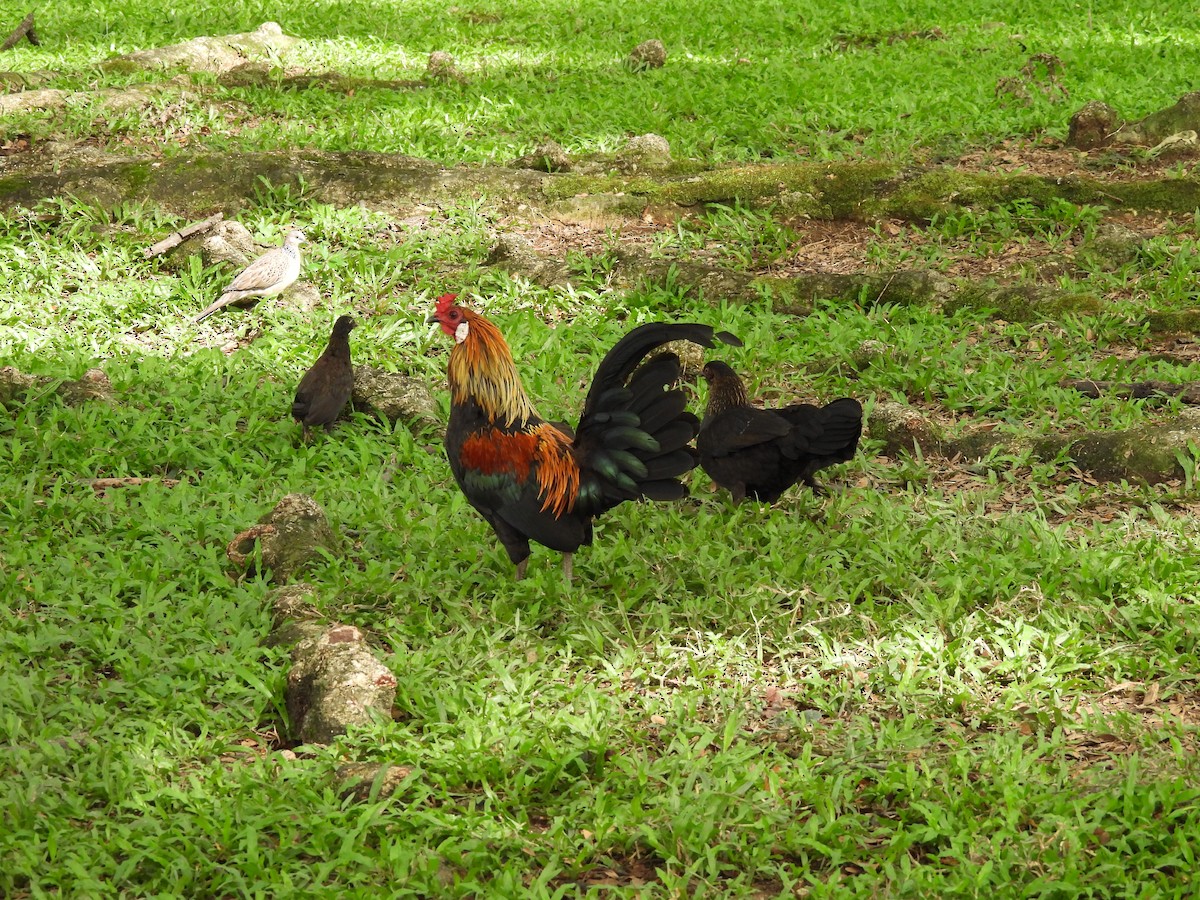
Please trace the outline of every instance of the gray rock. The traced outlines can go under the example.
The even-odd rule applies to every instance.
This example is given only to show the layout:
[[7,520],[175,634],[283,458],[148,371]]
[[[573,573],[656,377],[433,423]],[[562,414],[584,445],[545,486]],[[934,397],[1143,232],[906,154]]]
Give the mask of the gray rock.
[[861,371],[886,358],[891,349],[885,342],[875,339],[868,339],[861,342],[851,355],[851,360],[856,369]]
[[1079,251],[1081,256],[1103,270],[1115,270],[1136,260],[1146,239],[1138,232],[1116,223],[1103,223],[1097,227],[1094,235]]
[[298,281],[288,288],[281,294],[281,298],[304,311],[311,312],[319,308],[322,304],[322,298],[319,290],[312,282]]
[[642,42],[631,51],[626,60],[626,64],[631,70],[638,72],[661,67],[665,64],[667,55],[664,45],[660,40],[653,39]]
[[444,430],[445,426],[438,404],[429,388],[424,382],[409,376],[368,366],[356,366],[354,370],[354,385],[352,400],[356,410],[365,411],[393,423],[401,422],[415,432],[429,428]]
[[252,575],[254,568],[254,549],[256,544],[261,544],[262,565],[271,572],[270,581],[281,584],[323,559],[325,555],[337,553],[339,545],[320,506],[311,498],[302,494],[288,494],[255,525],[235,537],[227,547],[227,557],[237,566]]
[[488,254],[487,262],[523,276],[537,284],[548,287],[568,282],[569,269],[564,260],[546,256],[538,253],[527,239],[520,235],[512,233],[501,233]]
[[198,254],[206,267],[221,263],[228,264],[234,274],[243,269],[254,259],[266,252],[266,248],[259,248],[248,230],[237,221],[227,219],[220,222],[209,231],[190,237],[168,252],[164,258],[165,267],[174,271],[179,271],[187,267],[189,258]]
[[688,380],[698,378],[704,365],[704,348],[699,345],[686,340],[667,342],[655,354],[664,352],[673,353],[679,358],[682,365],[681,378]]
[[336,625],[314,639],[303,641],[293,650],[294,664],[287,677],[286,700],[292,736],[302,743],[328,743],[354,725],[366,724],[379,715],[389,716],[395,698],[397,682],[393,673],[371,654],[364,641],[362,632],[353,626]]
[[532,268],[541,263],[542,257],[534,250],[530,241],[522,236],[517,234],[506,232],[498,235],[494,244],[490,250],[487,259],[488,264],[510,263],[522,268]]
[[239,268],[245,267],[252,260],[262,255],[266,250],[256,244],[251,233],[239,222],[227,219],[220,221],[210,232],[184,242],[179,249],[193,251],[198,249],[206,265],[212,265],[218,262],[227,262]]

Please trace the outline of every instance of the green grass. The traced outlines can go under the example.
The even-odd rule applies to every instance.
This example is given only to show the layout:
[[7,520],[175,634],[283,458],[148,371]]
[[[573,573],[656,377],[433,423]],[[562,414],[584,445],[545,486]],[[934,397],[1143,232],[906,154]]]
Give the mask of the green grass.
[[[449,161],[490,162],[515,158],[549,137],[573,151],[613,151],[631,135],[654,132],[668,138],[676,156],[718,161],[785,156],[908,156],[914,148],[948,154],[977,142],[1042,131],[1064,136],[1069,114],[1086,99],[1103,99],[1134,119],[1168,105],[1195,86],[1193,48],[1200,35],[1192,10],[1173,2],[1086,4],[1066,0],[1018,5],[977,0],[949,8],[944,3],[799,5],[766,1],[735,8],[723,3],[668,0],[623,8],[603,1],[469,4],[356,2],[260,4],[132,2],[113,0],[99,5],[62,4],[37,11],[42,48],[21,45],[6,55],[6,68],[59,70],[52,87],[81,89],[143,81],[143,76],[100,75],[94,66],[112,55],[196,36],[251,30],[270,17],[306,42],[285,63],[366,78],[420,80],[431,51],[451,52],[468,80],[397,91],[367,87],[354,93],[218,87],[202,77],[191,99],[170,89],[158,103],[163,115],[105,116],[86,106],[72,111],[11,117],[7,128],[36,136],[90,137],[115,151],[153,147],[171,153],[180,146],[261,149],[297,146],[394,151]],[[997,98],[998,81],[1019,76],[1029,57],[1042,52],[1062,59],[1065,96],[1031,87],[1028,101]],[[633,46],[649,37],[663,39],[670,57],[665,68],[634,76],[621,63]]]
[[[506,333],[529,391],[546,416],[573,420],[601,355],[633,325],[654,319],[704,320],[739,334],[746,347],[718,351],[769,404],[846,396],[911,404],[958,435],[982,427],[1013,435],[1137,426],[1178,415],[1180,404],[1083,397],[1058,386],[1066,378],[1200,380],[1200,358],[1146,328],[1144,312],[1196,307],[1197,221],[1163,221],[1130,262],[1106,267],[1080,253],[1112,210],[1019,202],[890,230],[878,224],[863,249],[864,268],[954,270],[999,260],[1007,250],[1069,256],[1079,264],[1058,286],[1100,296],[1102,313],[1027,324],[997,320],[991,311],[822,303],[804,320],[663,285],[612,290],[610,252],[634,241],[663,258],[703,259],[755,274],[785,271],[810,239],[809,224],[768,211],[714,205],[654,234],[615,230],[568,248],[573,284],[546,289],[485,265],[496,232],[539,227],[497,212],[490,199],[422,210],[401,222],[369,209],[333,207],[266,185],[237,217],[265,245],[298,224],[309,236],[303,274],[323,295],[315,314],[275,300],[191,326],[230,272],[192,260],[143,259],[141,249],[183,223],[135,198],[105,211],[60,198],[0,214],[0,363],[57,379],[102,366],[118,399],[72,407],[46,388],[0,411],[0,895],[16,897],[444,896],[1187,897],[1195,894],[1200,712],[1195,459],[1179,483],[1099,485],[1067,465],[999,452],[980,466],[931,457],[883,458],[869,439],[855,460],[828,473],[829,499],[794,488],[775,507],[735,506],[697,470],[683,503],[621,506],[601,519],[568,587],[553,553],[537,546],[524,583],[454,484],[437,438],[355,415],[305,447],[286,410],[337,314],[355,313],[354,362],[405,372],[430,384],[445,409],[446,337],[423,323],[435,295],[455,289]],[[421,78],[429,51],[452,51],[469,82],[353,95],[219,87],[204,77],[161,125],[143,116],[98,117],[92,108],[6,118],[0,144],[19,133],[143,149],[170,137],[220,149],[307,145],[409,152],[450,162],[505,160],[550,137],[573,149],[606,150],[651,129],[707,163],[776,155],[914,157],[1064,128],[1075,102],[1098,96],[1136,115],[1162,107],[1193,85],[1195,16],[1174,4],[1079,4],[637,5],[364,3],[251,5],[113,2],[38,9],[43,46],[6,52],[6,69],[59,68],[52,86],[80,88],[140,80],[94,69],[110,53],[253,27],[270,16],[307,41],[299,63],[371,78]],[[320,502],[346,549],[309,573],[325,614],[362,627],[399,681],[394,712],[322,747],[287,741],[286,649],[268,649],[267,583],[229,571],[226,542],[294,490]],[[1006,102],[993,89],[1037,51],[1062,57],[1070,101]],[[343,799],[332,775],[348,759],[412,767],[394,798]],[[663,38],[671,55],[665,69],[634,77],[619,62],[644,37]],[[122,475],[153,480],[97,495],[89,480]],[[856,365],[867,340],[885,349]]]
[[[624,506],[604,518],[568,589],[550,552],[536,549],[529,580],[518,584],[494,539],[456,490],[435,440],[355,418],[305,449],[285,412],[295,380],[323,342],[328,318],[351,307],[368,320],[354,335],[355,361],[399,369],[440,385],[446,348],[418,319],[442,287],[484,292],[543,411],[573,415],[598,356],[635,322],[668,315],[714,322],[739,333],[747,348],[725,353],[763,396],[910,397],[1016,430],[1120,426],[1167,413],[1128,400],[1081,401],[1055,387],[1066,374],[1129,377],[1133,361],[1088,367],[1096,342],[1137,339],[1115,321],[1078,321],[1052,331],[913,309],[825,309],[802,322],[758,308],[718,307],[673,293],[540,290],[480,268],[492,222],[485,207],[450,210],[388,242],[376,214],[304,204],[248,211],[247,225],[267,238],[293,220],[314,238],[307,274],[338,293],[315,320],[276,302],[201,330],[184,323],[221,281],[216,271],[171,274],[136,251],[172,224],[134,208],[110,217],[66,204],[0,221],[0,270],[10,303],[0,321],[2,354],[25,370],[66,377],[101,359],[120,401],[72,408],[46,392],[4,418],[3,567],[4,802],[12,824],[0,841],[6,893],[237,895],[292,890],[331,896],[403,883],[413,894],[550,894],[611,870],[651,877],[654,894],[775,892],[802,885],[810,896],[956,895],[1017,886],[1029,896],[1068,896],[1099,877],[1112,897],[1184,890],[1197,820],[1194,721],[1167,711],[1193,704],[1197,661],[1196,560],[1187,486],[1091,488],[1056,467],[1002,459],[965,489],[944,489],[927,462],[883,465],[868,444],[837,480],[856,484],[824,503],[792,491],[775,510],[733,506],[695,474],[696,497],[680,505]],[[278,753],[286,654],[261,648],[270,623],[262,583],[227,576],[224,543],[290,490],[313,494],[353,549],[312,573],[327,613],[367,628],[398,677],[397,716],[289,760]],[[358,805],[330,789],[331,770],[346,757],[415,767],[397,798]],[[251,318],[265,333],[232,357],[196,344]],[[182,479],[95,495],[85,479],[125,474]],[[863,340],[884,338],[892,353],[860,373],[841,364]],[[1114,684],[1118,697],[1159,690],[1154,710],[1104,705]],[[1033,367],[1010,352],[1037,334],[1050,360]],[[1121,510],[1111,523],[1088,514],[1105,503]],[[385,273],[405,290],[371,294]]]

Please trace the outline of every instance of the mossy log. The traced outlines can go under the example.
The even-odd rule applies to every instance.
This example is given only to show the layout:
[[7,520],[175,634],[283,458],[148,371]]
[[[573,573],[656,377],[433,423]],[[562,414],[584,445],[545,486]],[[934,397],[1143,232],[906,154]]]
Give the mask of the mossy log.
[[784,277],[757,276],[703,263],[651,258],[639,254],[621,253],[612,270],[614,284],[627,288],[642,282],[657,284],[673,284],[693,290],[712,301],[724,300],[736,303],[751,303],[770,298],[776,311],[794,315],[808,315],[817,300],[831,300],[872,306],[882,303],[901,305],[929,304],[939,292],[941,280],[928,273],[916,271],[870,274],[803,273]]
[[553,211],[567,215],[580,211],[594,215],[603,208],[612,213],[664,203],[686,206],[740,202],[756,207],[773,206],[786,215],[827,219],[871,220],[884,217],[921,222],[965,208],[995,208],[1021,199],[1042,207],[1056,200],[1114,208],[1190,213],[1200,204],[1200,178],[1105,181],[1079,176],[1047,176],[1023,174],[961,172],[949,167],[905,171],[879,162],[805,163],[733,166],[697,173],[664,177],[562,174],[547,180],[544,191]]
[[187,217],[219,211],[231,215],[255,201],[266,183],[276,188],[288,188],[296,195],[337,206],[364,204],[389,211],[409,211],[418,204],[481,195],[518,200],[538,194],[544,173],[502,168],[443,167],[429,161],[393,154],[350,152],[293,151],[287,152],[217,153],[182,154],[160,159],[110,156],[73,161],[68,158],[8,157],[0,171],[0,208],[31,207],[43,199],[68,195],[88,204],[107,208],[129,201],[144,201]]
[[[1104,310],[1103,299],[1092,293],[1065,291],[1049,285],[1024,283],[1003,286],[993,281],[955,283],[936,273],[914,270],[879,273],[800,273],[787,276],[760,276],[701,262],[652,258],[635,252],[618,252],[609,269],[614,286],[628,289],[644,284],[670,286],[691,291],[712,302],[749,303],[769,300],[776,312],[799,316],[809,315],[818,301],[858,304],[867,309],[876,305],[938,305],[948,314],[963,309],[988,310],[994,318],[1023,323],[1056,322],[1073,315],[1096,315]],[[529,242],[514,234],[504,234],[492,249],[488,262],[544,286],[557,286],[571,282],[570,267],[566,260],[534,252]],[[1145,322],[1153,332],[1200,331],[1200,309],[1170,312],[1147,312]]]
[[1200,405],[1200,382],[1174,383],[1158,380],[1150,380],[1138,382],[1119,382],[1093,379],[1079,380],[1068,379],[1060,382],[1060,386],[1075,390],[1090,398],[1097,399],[1104,395],[1110,395],[1126,399],[1142,399],[1158,404],[1164,403],[1169,398],[1178,398],[1182,404]]
[[966,207],[991,208],[1020,199],[1043,205],[1057,199],[1122,209],[1154,210],[1191,214],[1200,204],[1200,177],[1113,182],[1086,178],[960,172],[947,167],[907,172],[881,163],[801,163],[731,166],[688,175],[586,175],[497,167],[447,166],[397,154],[302,151],[185,153],[165,158],[61,155],[48,159],[30,154],[6,158],[0,171],[0,208],[35,205],[41,199],[70,195],[101,207],[139,199],[187,216],[239,209],[254,201],[264,183],[288,187],[315,200],[336,205],[364,204],[388,210],[409,209],[415,204],[484,196],[500,207],[522,205],[566,219],[613,220],[640,216],[647,207],[691,207],[711,203],[775,206],[781,214],[819,218],[870,220],[881,217],[921,221]]
[[943,303],[943,310],[951,313],[963,308],[991,310],[994,317],[1008,321],[1024,323],[1061,320],[1070,314],[1094,315],[1102,311],[1101,299],[1094,294],[1067,292],[1048,286],[1031,284],[999,285],[992,282],[963,285]]
[[880,403],[868,418],[868,433],[872,439],[882,441],[884,455],[918,451],[923,455],[957,456],[969,461],[982,460],[997,452],[1005,455],[1029,453],[1034,459],[1044,462],[1066,461],[1100,481],[1128,481],[1154,483],[1184,478],[1184,462],[1200,454],[1200,410],[1188,409],[1171,421],[1145,424],[1122,430],[1061,433],[1038,436],[1006,434],[982,430],[951,438],[916,410],[894,403]]

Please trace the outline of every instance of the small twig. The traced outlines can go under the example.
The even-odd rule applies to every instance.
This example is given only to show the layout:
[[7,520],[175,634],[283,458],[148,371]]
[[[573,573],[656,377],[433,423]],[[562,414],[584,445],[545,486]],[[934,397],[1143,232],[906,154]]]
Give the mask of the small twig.
[[20,24],[15,31],[10,34],[0,47],[0,52],[7,51],[16,45],[23,37],[28,39],[30,43],[36,46],[41,45],[34,29],[34,13],[30,12]]
[[161,254],[177,246],[187,239],[197,234],[210,230],[216,225],[223,220],[223,213],[217,213],[202,221],[192,224],[171,234],[143,251],[145,258],[149,259]]
[[878,294],[874,303],[878,304],[895,278],[897,273],[893,273]]

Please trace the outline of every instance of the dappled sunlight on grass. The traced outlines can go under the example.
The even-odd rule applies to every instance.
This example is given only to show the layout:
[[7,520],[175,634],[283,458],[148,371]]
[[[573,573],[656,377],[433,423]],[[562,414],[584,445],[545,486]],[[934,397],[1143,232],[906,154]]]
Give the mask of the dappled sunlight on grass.
[[[286,295],[192,325],[233,271],[195,256],[145,258],[143,249],[188,222],[134,196],[103,210],[64,196],[0,212],[0,364],[50,379],[0,397],[0,801],[0,894],[7,896],[666,896],[1188,896],[1194,877],[1200,711],[1200,618],[1197,456],[1186,449],[1161,483],[1101,482],[1069,455],[1036,448],[1041,436],[1101,433],[1185,420],[1184,397],[1075,390],[1070,380],[1200,382],[1200,350],[1148,320],[1197,306],[1199,219],[1062,199],[964,203],[920,219],[824,222],[746,200],[627,210],[599,223],[563,220],[505,197],[419,198],[400,213],[318,202],[311,184],[263,184],[226,208],[265,249],[296,225],[308,232],[302,273],[320,304],[303,310]],[[1194,81],[1195,10],[1165,2],[1102,10],[1058,0],[1020,11],[989,4],[608,3],[339,0],[283,4],[111,2],[87,9],[72,1],[37,10],[42,45],[6,52],[5,69],[60,69],[45,86],[80,91],[172,77],[102,73],[102,58],[203,34],[253,29],[268,14],[308,44],[273,64],[404,84],[223,87],[210,75],[185,76],[147,110],[107,115],[97,103],[6,116],[0,162],[79,144],[114,153],[320,148],[404,152],[450,164],[509,161],[549,138],[572,151],[618,151],[632,135],[657,131],[689,165],[859,157],[921,164],[973,150],[962,171],[1035,171],[1066,179],[1094,161],[1052,146],[1084,99],[1105,99],[1133,117],[1168,105]],[[489,528],[454,484],[437,431],[376,420],[359,409],[305,445],[288,408],[337,314],[354,314],[353,362],[406,374],[431,388],[444,415],[448,338],[425,320],[435,296],[451,291],[503,330],[528,393],[544,417],[574,423],[602,354],[638,323],[695,320],[734,332],[745,347],[714,350],[767,406],[856,396],[870,419],[888,403],[933,422],[946,444],[907,453],[868,429],[853,460],[822,473],[828,497],[793,487],[774,506],[734,502],[696,469],[681,503],[624,503],[601,517],[567,584],[557,553],[537,545],[521,583]],[[327,513],[339,547],[305,574],[322,616],[359,627],[398,683],[394,708],[322,746],[288,740],[288,649],[265,647],[272,625],[265,578],[232,570],[226,544],[292,491],[311,495]],[[769,290],[747,297],[702,296],[670,264],[703,263],[749,277],[831,273],[937,273],[938,293],[901,304],[878,290],[790,305]],[[406,767],[396,796],[341,794],[334,774],[348,760]],[[526,236],[567,274],[551,279],[494,264],[489,252],[504,233]],[[1003,287],[1046,283],[1097,299],[1079,310],[999,308]],[[1059,57],[1063,92],[998,95],[996,86],[1041,52]],[[70,404],[55,388],[97,366],[109,377],[115,400]],[[623,59],[644,38],[666,42],[667,66],[635,75]],[[1098,235],[1118,218],[1135,238],[1119,261],[1092,254]],[[624,253],[664,260],[665,278],[617,278]],[[569,174],[541,184],[540,201],[568,200],[584,182]],[[430,52],[450,52],[465,80],[426,78]],[[1001,441],[976,457],[944,450],[979,433]],[[1145,177],[1133,156],[1088,176]],[[684,381],[691,408],[701,413],[708,388],[693,373]],[[1173,188],[1191,162],[1151,172]],[[948,306],[971,285],[978,302]]]

